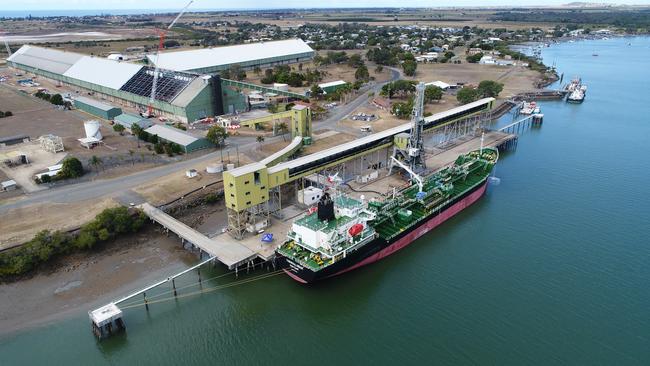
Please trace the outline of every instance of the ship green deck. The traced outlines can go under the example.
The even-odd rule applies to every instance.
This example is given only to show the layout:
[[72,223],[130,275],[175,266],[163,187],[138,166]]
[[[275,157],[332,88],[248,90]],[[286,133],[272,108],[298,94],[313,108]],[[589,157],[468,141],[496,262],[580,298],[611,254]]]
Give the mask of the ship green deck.
[[[454,164],[423,178],[423,189],[424,197],[418,198],[419,188],[416,183],[398,192],[394,198],[388,198],[381,202],[372,202],[368,203],[368,209],[376,214],[376,219],[369,223],[380,237],[388,241],[413,226],[419,224],[424,218],[437,211],[441,210],[445,205],[461,196],[486,180],[498,158],[498,150],[485,148],[479,158],[479,151],[475,151],[459,156]],[[319,262],[313,258],[312,252],[290,241],[278,248],[279,253],[316,272],[327,266],[327,263]],[[342,223],[337,220],[333,220],[328,223],[318,221],[316,213],[302,218],[297,222],[314,229],[318,228],[333,229]],[[334,203],[339,205],[358,204],[358,201],[350,199],[355,202],[339,201]]]

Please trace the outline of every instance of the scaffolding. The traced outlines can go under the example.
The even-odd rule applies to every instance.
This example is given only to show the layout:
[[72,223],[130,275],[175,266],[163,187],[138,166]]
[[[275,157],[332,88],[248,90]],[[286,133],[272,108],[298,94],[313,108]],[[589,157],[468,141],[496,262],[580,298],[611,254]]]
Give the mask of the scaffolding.
[[269,202],[267,201],[253,206],[242,211],[237,211],[231,208],[227,208],[228,230],[229,234],[234,238],[239,240],[243,239],[246,232],[255,233],[267,227],[270,223],[270,217]]
[[39,138],[40,145],[42,149],[48,152],[52,153],[56,153],[65,151],[62,139],[60,136],[50,134],[48,135],[44,135]]

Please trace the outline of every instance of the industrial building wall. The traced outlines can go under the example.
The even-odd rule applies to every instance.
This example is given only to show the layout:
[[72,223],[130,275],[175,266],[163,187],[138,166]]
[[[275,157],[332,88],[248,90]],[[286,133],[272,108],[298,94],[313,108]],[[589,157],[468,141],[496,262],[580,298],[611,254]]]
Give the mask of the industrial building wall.
[[188,153],[199,150],[214,147],[214,143],[213,145],[209,140],[205,139],[198,139],[198,140],[186,146],[185,145],[185,149],[186,153]]
[[[109,101],[136,108],[143,108],[149,105],[149,98],[109,88],[104,87],[94,84],[71,78],[58,74],[36,69],[26,65],[14,63],[16,67],[23,70],[55,81],[59,81],[66,84],[82,88],[99,94],[99,96]],[[194,119],[188,119],[185,108],[156,100],[153,104],[154,112],[171,119],[179,119],[184,122],[193,121]]]
[[247,97],[240,92],[235,89],[231,87],[222,85],[222,93],[223,109],[225,114],[233,113],[236,111],[240,112],[247,111],[249,108]]
[[207,117],[215,117],[214,104],[212,98],[212,91],[210,87],[205,87],[185,108],[185,114],[188,121],[193,121]]

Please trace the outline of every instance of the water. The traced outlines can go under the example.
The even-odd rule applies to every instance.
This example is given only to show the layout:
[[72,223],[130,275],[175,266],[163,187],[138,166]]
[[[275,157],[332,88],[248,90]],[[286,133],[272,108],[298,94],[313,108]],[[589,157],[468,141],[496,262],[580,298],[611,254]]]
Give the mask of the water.
[[315,286],[303,287],[283,275],[195,297],[152,305],[149,314],[140,308],[126,310],[127,334],[99,343],[91,334],[86,314],[1,341],[0,358],[2,365],[43,364],[153,364],[157,365],[264,364],[349,364],[353,362],[385,364],[488,364],[511,365],[534,364],[650,364],[650,286],[650,240],[650,119],[647,114],[648,103],[650,38],[632,38],[556,45],[543,51],[548,63],[554,60],[567,77],[579,74],[590,88],[582,106],[556,102],[541,103],[546,120],[541,128],[522,134],[517,152],[504,154],[495,172],[501,184],[491,187],[484,199],[406,249],[378,263]]

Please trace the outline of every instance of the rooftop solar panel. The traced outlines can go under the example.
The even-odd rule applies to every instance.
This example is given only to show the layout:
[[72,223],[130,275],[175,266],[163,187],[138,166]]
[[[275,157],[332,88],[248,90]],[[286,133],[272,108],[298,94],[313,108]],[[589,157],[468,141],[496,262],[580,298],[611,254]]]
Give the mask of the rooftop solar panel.
[[[159,70],[155,99],[167,102],[171,102],[180,92],[197,77],[191,74],[166,70]],[[143,96],[150,97],[155,71],[153,67],[144,67],[138,72],[121,87],[120,90]]]

